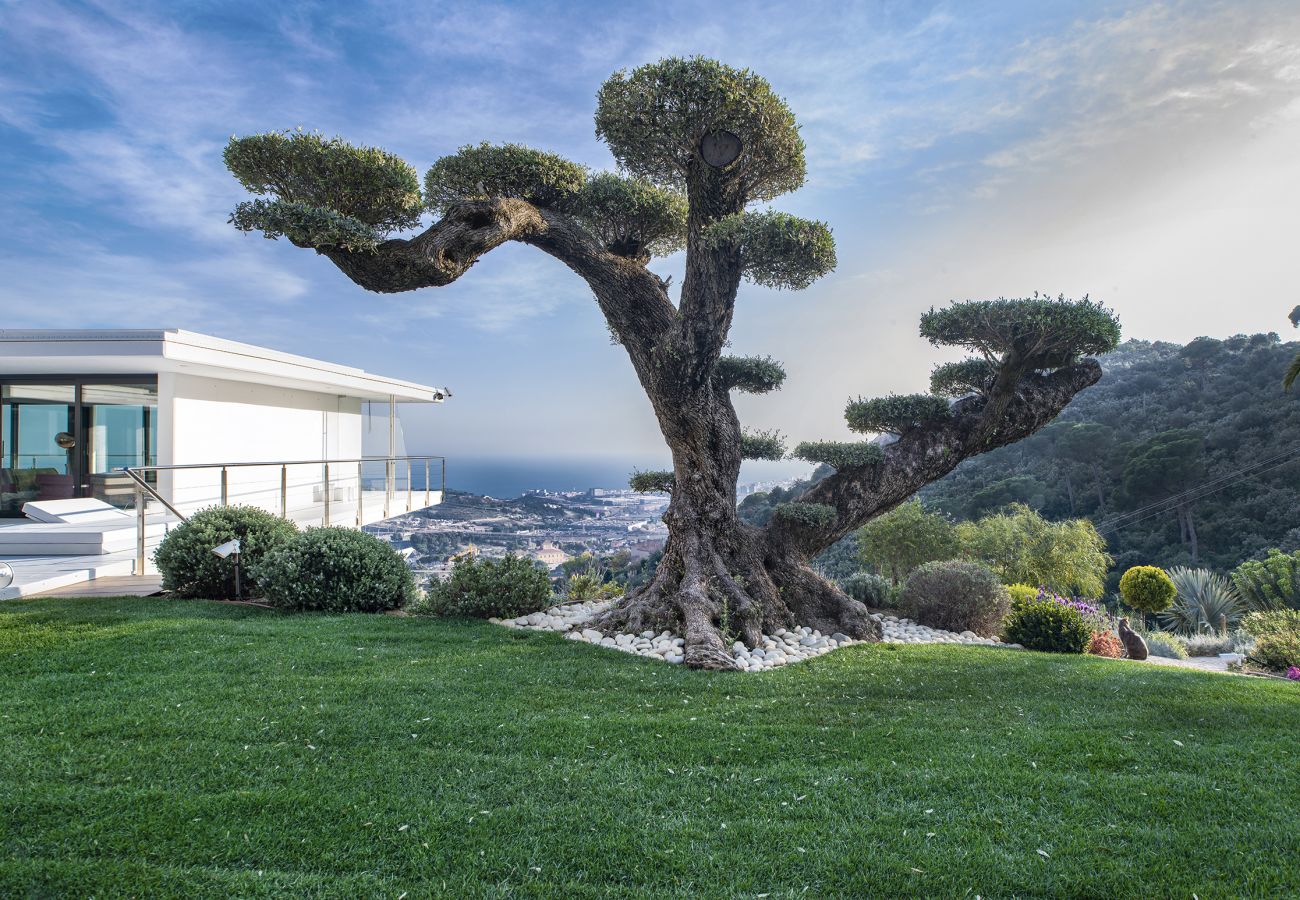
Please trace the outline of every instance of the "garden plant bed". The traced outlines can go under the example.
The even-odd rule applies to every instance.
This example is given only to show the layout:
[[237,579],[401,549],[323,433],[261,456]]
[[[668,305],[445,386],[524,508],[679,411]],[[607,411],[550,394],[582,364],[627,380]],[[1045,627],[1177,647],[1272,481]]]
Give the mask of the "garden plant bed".
[[[669,631],[609,634],[584,626],[611,607],[614,601],[586,601],[558,605],[543,611],[508,619],[489,619],[492,623],[514,628],[563,633],[565,637],[657,660],[678,664],[683,662],[684,638]],[[749,649],[742,641],[733,641],[730,650],[738,670],[758,672],[820,656],[833,650],[862,642],[841,633],[826,635],[812,628],[805,626],[787,630],[782,628],[769,635],[764,634],[761,646]],[[1019,645],[1004,643],[969,632],[958,633],[930,628],[891,614],[873,613],[871,617],[882,624],[883,641],[891,643],[939,643],[1010,647],[1020,649]]]
[[491,895],[711,897],[716,896],[1294,896],[1300,893],[1300,831],[1291,826],[1300,795],[1294,736],[1300,731],[1300,693],[1293,684],[1070,656],[943,645],[858,644],[754,679],[630,659],[576,641],[476,622],[360,615],[292,615],[247,606],[135,598],[9,602],[0,606],[0,896],[476,896]]

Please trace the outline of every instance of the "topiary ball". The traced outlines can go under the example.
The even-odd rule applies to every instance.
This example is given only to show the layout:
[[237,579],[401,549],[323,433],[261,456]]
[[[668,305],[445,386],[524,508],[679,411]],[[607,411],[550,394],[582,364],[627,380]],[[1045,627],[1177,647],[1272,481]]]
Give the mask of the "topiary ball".
[[1011,643],[1017,643],[1028,649],[1049,652],[1084,653],[1093,634],[1080,611],[1050,599],[1042,599],[1026,603],[1011,612],[1006,621],[1003,633],[1004,640]]
[[256,507],[235,505],[206,508],[197,512],[166,535],[154,553],[154,562],[162,576],[162,588],[180,597],[222,600],[235,598],[235,563],[232,557],[221,558],[211,551],[216,547],[235,539],[241,542],[240,564],[243,596],[255,596],[261,591],[254,570],[264,554],[294,538],[299,533],[294,523]]
[[1139,611],[1151,613],[1159,613],[1169,608],[1177,594],[1176,586],[1164,570],[1154,566],[1136,566],[1127,570],[1121,578],[1119,584],[1121,596],[1126,605]]
[[401,556],[387,543],[368,533],[345,527],[309,528],[292,540],[268,552],[256,565],[255,575],[268,603],[285,609],[339,612],[379,612],[402,608],[416,599],[418,592],[413,575]]

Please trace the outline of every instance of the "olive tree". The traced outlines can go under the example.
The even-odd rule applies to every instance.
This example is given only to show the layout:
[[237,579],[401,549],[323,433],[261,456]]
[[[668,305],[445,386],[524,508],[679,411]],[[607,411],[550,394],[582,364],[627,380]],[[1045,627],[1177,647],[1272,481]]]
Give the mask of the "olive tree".
[[[851,431],[893,434],[891,443],[820,441],[798,444],[792,456],[837,470],[775,513],[762,529],[738,520],[734,490],[743,457],[780,458],[786,450],[778,436],[742,430],[731,392],[767,393],[781,386],[785,372],[772,358],[724,356],[741,280],[776,289],[801,290],[835,268],[835,245],[827,224],[753,206],[798,189],[805,179],[804,146],[793,113],[762,77],[709,60],[673,58],[612,75],[598,91],[595,128],[617,162],[617,171],[596,174],[551,153],[511,144],[468,146],[433,163],[421,183],[410,164],[388,152],[297,131],[233,138],[224,153],[227,167],[256,198],[239,205],[230,218],[234,226],[316,251],[363,289],[389,293],[447,285],[464,275],[480,257],[508,241],[529,245],[554,258],[586,282],[612,334],[630,360],[672,454],[672,471],[636,473],[636,489],[671,491],[668,541],[654,579],[619,602],[594,626],[605,631],[671,628],[685,635],[685,661],[695,667],[732,667],[722,629],[753,647],[767,630],[799,624],[870,640],[880,634],[866,607],[808,568],[808,559],[970,457],[1023,438],[1049,422],[1077,392],[1099,380],[1100,365],[1086,356],[1113,348],[1119,336],[1114,317],[1097,303],[1040,297],[953,305],[924,315],[921,334],[934,344],[969,348],[974,358],[936,370],[931,394],[852,399],[845,412]],[[684,249],[685,275],[677,289],[650,268],[652,258]],[[426,211],[434,222],[420,230]]]

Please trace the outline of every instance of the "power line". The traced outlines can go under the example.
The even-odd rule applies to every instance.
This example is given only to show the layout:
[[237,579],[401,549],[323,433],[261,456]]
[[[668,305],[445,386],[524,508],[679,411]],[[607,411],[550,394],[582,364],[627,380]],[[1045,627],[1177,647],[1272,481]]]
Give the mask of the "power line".
[[1203,483],[1180,493],[1118,516],[1102,525],[1108,527],[1123,523],[1125,519],[1129,519],[1160,507],[1164,507],[1170,504],[1177,505],[1184,496],[1198,492],[1222,482],[1238,480],[1242,477],[1257,473],[1253,471],[1274,461],[1300,452],[1300,448],[1291,448],[1273,454],[1235,471]]
[[[1237,473],[1223,484],[1211,488],[1216,482],[1211,482],[1185,493],[1192,496],[1175,495],[1162,503],[1177,501],[1173,505],[1164,507],[1139,518],[1117,523],[1104,523],[1097,531],[1103,535],[1109,534],[1139,522],[1165,514],[1175,508],[1178,503],[1201,499],[1249,478],[1265,473],[1289,464],[1294,459],[1283,459],[1266,468],[1255,471],[1244,471]],[[1300,456],[1300,450],[1296,450],[1291,455]]]

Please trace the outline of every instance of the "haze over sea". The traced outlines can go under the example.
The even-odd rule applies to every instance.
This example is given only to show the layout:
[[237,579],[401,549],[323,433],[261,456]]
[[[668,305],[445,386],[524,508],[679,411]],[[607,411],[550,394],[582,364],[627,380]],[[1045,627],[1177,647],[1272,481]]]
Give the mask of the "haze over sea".
[[[552,458],[467,456],[449,458],[447,462],[447,486],[451,489],[503,499],[514,498],[530,490],[579,491],[591,488],[626,489],[629,474],[637,469],[667,468],[668,459],[647,459],[631,461],[614,457],[584,458],[580,457]],[[812,470],[809,464],[795,461],[776,462],[746,462],[742,468],[740,483],[779,480],[806,476]],[[422,476],[417,474],[416,485],[422,484]],[[436,486],[438,476],[435,470],[433,477]]]

